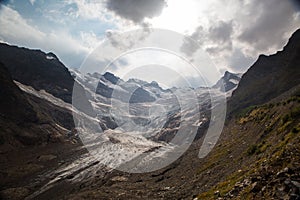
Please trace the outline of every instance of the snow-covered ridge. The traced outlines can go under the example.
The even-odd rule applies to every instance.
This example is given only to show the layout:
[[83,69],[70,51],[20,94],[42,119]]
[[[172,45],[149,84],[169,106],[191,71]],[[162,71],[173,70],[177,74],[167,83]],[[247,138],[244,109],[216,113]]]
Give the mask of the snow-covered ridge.
[[[31,94],[48,101],[58,106],[71,110],[75,119],[79,136],[83,143],[90,153],[84,155],[78,160],[71,163],[67,163],[51,173],[52,180],[43,187],[40,192],[50,188],[62,179],[65,179],[71,175],[75,177],[69,180],[76,182],[85,179],[90,179],[100,175],[95,173],[100,170],[106,172],[114,168],[120,167],[125,163],[137,159],[140,161],[135,167],[139,170],[151,165],[157,159],[165,159],[175,148],[183,152],[185,145],[191,142],[197,133],[197,129],[204,124],[209,122],[209,116],[206,115],[206,111],[211,109],[211,97],[217,100],[225,94],[216,89],[204,88],[190,89],[192,88],[179,88],[167,90],[161,90],[156,82],[150,83],[134,80],[124,81],[120,79],[118,84],[114,84],[113,81],[108,80],[102,75],[96,73],[83,75],[79,71],[72,70],[71,73],[76,80],[85,90],[86,97],[92,106],[94,115],[91,116],[83,111],[77,110],[75,105],[68,104],[43,90],[39,91],[15,81],[16,84],[24,91]],[[107,97],[95,92],[100,82],[102,87],[120,91],[126,91],[133,87],[142,87],[155,97],[155,101],[151,102],[131,103],[127,103],[113,97]]]

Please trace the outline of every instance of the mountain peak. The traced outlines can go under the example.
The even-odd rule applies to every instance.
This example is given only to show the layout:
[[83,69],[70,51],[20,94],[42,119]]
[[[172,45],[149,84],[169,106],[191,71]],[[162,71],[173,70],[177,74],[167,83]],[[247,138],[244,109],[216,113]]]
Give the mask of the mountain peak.
[[104,78],[114,84],[117,84],[120,79],[120,78],[116,76],[112,73],[111,72],[107,72],[103,75],[104,77]]
[[225,71],[224,75],[212,88],[218,89],[223,92],[227,92],[234,89],[238,84],[241,78],[240,79],[240,74],[230,73],[232,72],[226,71]]

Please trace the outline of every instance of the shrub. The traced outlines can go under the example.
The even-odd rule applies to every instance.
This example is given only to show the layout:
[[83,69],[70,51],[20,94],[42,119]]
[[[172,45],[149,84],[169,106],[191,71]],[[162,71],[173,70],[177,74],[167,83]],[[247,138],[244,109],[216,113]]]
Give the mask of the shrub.
[[282,124],[284,124],[289,121],[291,120],[291,115],[289,114],[287,114],[283,116],[282,119]]
[[299,131],[295,126],[292,130],[292,133],[298,133]]
[[252,145],[248,148],[247,153],[249,156],[255,154],[258,150],[258,146],[256,145]]
[[252,110],[257,109],[257,106],[250,106],[240,111],[240,114],[239,112],[238,117],[244,117],[251,113],[251,111],[254,111]]
[[295,107],[297,108],[292,109],[291,113],[291,117],[294,118],[299,117],[300,115],[300,107]]

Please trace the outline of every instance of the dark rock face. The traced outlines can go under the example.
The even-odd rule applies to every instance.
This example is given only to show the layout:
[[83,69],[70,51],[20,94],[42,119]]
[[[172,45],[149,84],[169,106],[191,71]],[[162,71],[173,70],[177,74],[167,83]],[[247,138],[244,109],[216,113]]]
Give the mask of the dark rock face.
[[258,60],[254,64],[242,77],[237,89],[233,93],[231,98],[229,102],[229,112],[232,113],[236,112],[251,105],[256,105],[264,103],[278,96],[289,89],[300,84],[300,28],[292,36],[287,44],[282,51],[280,51],[273,55],[267,56],[263,55],[259,56]]
[[131,97],[130,95],[129,103],[134,103],[147,102],[151,102],[155,101],[155,98],[150,95],[149,92],[144,89],[140,87],[138,88],[137,88],[133,91]]
[[30,95],[23,92],[19,88],[14,82],[7,69],[1,62],[0,65],[0,136],[0,144],[9,144],[14,146],[23,145],[34,145],[49,141],[54,138],[54,135],[58,133],[56,125],[57,124],[71,130],[74,126],[74,124],[71,112],[63,108],[58,107],[45,100]]
[[7,119],[8,120],[12,120],[17,124],[22,124],[28,122],[35,122],[39,119],[38,118],[34,110],[33,111],[33,107],[28,101],[28,100],[21,90],[19,89],[17,85],[14,84],[12,79],[6,67],[1,63],[0,64],[0,112],[1,118]]
[[[212,88],[216,88],[223,92],[226,92],[236,87],[237,85],[236,81],[237,82],[239,82],[241,78],[238,75],[238,74],[231,73],[227,71],[226,71],[224,75]],[[233,81],[235,82],[232,82]]]
[[99,82],[96,90],[96,93],[102,96],[109,98],[111,98],[113,93],[113,88],[107,87],[109,86],[102,84],[104,83]]
[[109,72],[107,72],[102,76],[106,77],[104,78],[114,84],[117,84],[120,79],[121,78],[117,77],[113,74]]
[[39,50],[30,50],[25,48],[21,48],[0,43],[0,60],[7,68],[11,75],[13,79],[18,81],[26,85],[29,85],[38,90],[44,89],[46,91],[50,93],[54,96],[62,99],[66,102],[71,103],[72,97],[72,91],[74,80],[67,68],[58,60],[57,56],[52,53],[45,54],[45,53]]

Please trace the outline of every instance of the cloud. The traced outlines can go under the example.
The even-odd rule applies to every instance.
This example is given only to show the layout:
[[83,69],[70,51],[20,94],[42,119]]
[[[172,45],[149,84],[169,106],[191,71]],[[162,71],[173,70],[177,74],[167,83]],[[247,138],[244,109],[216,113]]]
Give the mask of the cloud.
[[201,47],[199,46],[203,44],[205,37],[204,28],[201,26],[199,26],[195,31],[195,32],[191,34],[192,35],[184,39],[182,46],[180,48],[181,52],[185,53],[185,54],[190,57]]
[[75,18],[81,17],[85,19],[99,19],[103,21],[109,21],[109,17],[107,13],[103,12],[105,11],[105,6],[103,2],[104,1],[96,1],[78,0],[70,0],[69,3],[70,5],[74,4],[76,8],[72,14],[77,17]]
[[30,0],[28,1],[32,4],[30,5],[34,5],[34,4],[36,0]]
[[2,5],[0,15],[0,27],[6,27],[1,29],[0,36],[0,40],[4,41],[11,44],[16,44],[20,46],[24,46],[30,48],[39,48],[47,52],[51,51],[57,54],[67,66],[78,67],[81,63],[85,56],[89,53],[90,49],[84,46],[81,41],[74,38],[67,32],[60,30],[49,32],[44,32],[40,30],[36,27],[28,23],[18,12],[11,8],[6,6]]
[[233,33],[233,25],[232,21],[227,22],[220,20],[217,24],[210,27],[209,30],[209,36],[208,36],[211,40],[222,43],[230,41],[232,33]]
[[[300,27],[300,17],[299,10],[296,10],[291,1],[272,0],[264,1],[255,0],[251,1],[241,0],[242,1],[229,0],[230,9],[221,2],[213,1],[216,6],[212,6],[207,12],[208,15],[207,20],[209,21],[206,26],[202,24],[198,26],[190,36],[194,40],[198,42],[198,45],[191,43],[191,40],[185,40],[180,51],[191,57],[200,48],[206,51],[219,69],[224,67],[229,68],[235,71],[244,71],[252,64],[259,54],[270,54],[274,53],[283,47],[286,43],[288,39],[295,30]],[[215,12],[222,7],[224,7],[224,12]]]
[[[57,54],[67,66],[78,66],[86,55],[103,40],[105,34],[114,47],[122,52],[141,40],[146,40],[152,29],[158,27],[171,30],[176,26],[181,34],[186,34],[191,38],[185,38],[183,43],[179,48],[189,60],[193,60],[199,48],[207,52],[218,69],[230,68],[237,71],[245,71],[260,54],[269,54],[274,53],[283,47],[292,33],[300,26],[300,7],[296,5],[297,0],[270,0],[266,1],[252,0],[229,0],[225,2],[214,0],[207,2],[195,0],[182,1],[164,0],[105,0],[101,1],[91,0],[44,1],[43,3],[33,0],[27,1],[7,1],[1,6],[0,19],[0,41],[32,48],[40,48],[45,51],[51,51]],[[137,37],[125,38],[121,36],[122,31],[132,30],[141,26],[143,30]],[[160,36],[155,41],[169,42]],[[161,26],[157,26],[161,20]],[[29,2],[32,1],[33,7]]]
[[[21,42],[26,43],[24,44],[29,45],[33,43],[36,44],[42,42],[44,37],[45,37],[45,33],[42,32],[31,26],[27,23],[25,19],[22,18],[18,12],[6,6],[2,5],[1,7],[0,18],[0,26],[3,27],[0,34],[1,34],[2,39],[8,39],[12,41]],[[31,38],[30,42],[28,39]]]
[[143,41],[147,39],[147,38],[151,32],[151,28],[147,27],[149,26],[145,24],[142,24],[143,28],[141,29],[135,29],[132,31],[123,32],[110,30],[106,30],[106,38],[114,48],[118,49],[122,51],[126,51],[130,49],[134,46],[139,44]]
[[117,15],[123,18],[134,22],[135,23],[141,23],[143,22],[145,18],[152,18],[160,15],[163,9],[166,5],[166,4],[165,0],[107,0],[106,5],[107,9],[112,11]]
[[254,16],[252,19],[249,16],[248,25],[244,23],[240,34],[238,37],[239,40],[249,45],[248,51],[254,55],[258,52],[273,53],[284,46],[288,38],[295,29],[300,26],[300,19],[290,1],[273,0],[265,1],[253,0],[250,5],[246,5],[250,13]]
[[233,25],[232,21],[226,22],[221,20],[211,26],[207,29],[200,25],[196,29],[183,43],[180,50],[188,56],[192,57],[194,53],[200,48],[206,49],[207,52],[211,54],[218,54],[222,51],[229,50],[233,47],[232,46],[231,36],[233,32]]
[[212,41],[213,45],[210,47],[209,47],[206,49],[208,53],[216,55],[220,54],[221,52],[228,51],[232,50],[232,37],[231,39],[233,32],[233,25],[232,21],[227,22],[220,20],[216,25],[209,28],[209,40]]
[[203,77],[199,77],[187,76],[185,77],[180,77],[174,80],[174,82],[172,84],[176,87],[187,87],[196,88],[200,86],[203,87],[208,87],[213,84],[208,80]]

